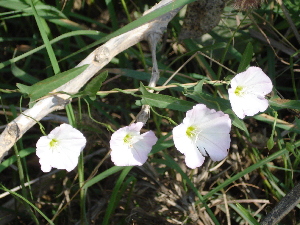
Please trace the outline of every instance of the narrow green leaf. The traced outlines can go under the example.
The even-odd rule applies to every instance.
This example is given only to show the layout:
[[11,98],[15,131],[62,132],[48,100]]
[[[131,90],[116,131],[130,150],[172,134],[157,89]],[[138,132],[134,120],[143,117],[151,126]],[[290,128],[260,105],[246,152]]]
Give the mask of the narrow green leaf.
[[40,98],[64,84],[77,76],[82,72],[89,66],[85,65],[80,67],[71,69],[62,73],[56,75],[39,82],[31,86],[29,86],[17,83],[17,87],[19,88],[22,93],[27,93],[30,98],[31,102],[35,101]]
[[14,76],[18,78],[24,82],[31,84],[33,84],[39,81],[38,79],[31,75],[26,72],[18,67],[17,67],[15,63],[12,63],[11,66],[11,71]]
[[90,99],[94,101],[96,98],[97,93],[102,85],[103,81],[105,81],[108,75],[108,71],[105,71],[103,72],[91,80],[86,86],[84,90],[74,95],[72,95],[72,97],[79,96],[89,96]]
[[[45,19],[49,19],[60,18],[67,19],[67,18],[61,11],[54,7],[49,5],[41,4],[43,5],[36,5],[35,8],[37,11],[39,16]],[[33,9],[31,8],[27,8],[22,11],[30,14],[34,14]]]
[[[5,169],[11,165],[15,162],[16,162],[17,158],[17,156],[16,155],[12,155],[12,156],[2,162],[1,161],[0,168],[0,173]],[[20,151],[19,150],[19,154],[20,158],[23,158],[32,153],[35,152],[36,149],[34,148],[26,148],[28,149],[24,149]]]
[[[241,204],[237,203],[236,204],[237,208],[236,209],[236,212],[244,218],[246,222],[247,221],[250,225],[260,225],[260,223],[258,223],[256,219],[250,214],[248,210],[244,208]],[[231,204],[229,205],[233,208],[234,208],[236,207],[232,207],[233,205]]]
[[194,88],[194,92],[197,93],[202,93],[203,83],[204,85],[205,81],[203,78],[202,80],[200,80]]
[[28,95],[29,95],[29,94],[31,90],[31,86],[26,85],[19,83],[16,84],[16,85],[19,89],[21,93]]
[[141,82],[140,90],[142,93],[142,104],[148,104],[148,105],[160,108],[166,108],[181,111],[185,112],[193,107],[194,103],[182,100],[169,96],[159,94],[155,94],[148,92]]
[[114,6],[114,2],[111,0],[105,0],[105,2],[107,6],[109,12],[110,18],[110,20],[112,24],[113,29],[116,30],[117,30],[118,26],[118,18],[116,14]]
[[270,151],[274,146],[274,141],[273,139],[275,134],[275,130],[276,126],[278,113],[275,111],[274,112],[275,117],[274,115],[274,121],[273,123],[271,136],[267,143],[267,147]]
[[[281,120],[277,120],[276,125],[276,127],[278,127],[282,129],[292,131],[300,134],[300,123],[298,124],[297,125],[297,120],[294,121],[296,121],[296,125],[288,123],[285,121]],[[267,116],[267,117],[261,114],[257,115],[256,115],[252,118],[256,118],[254,119],[265,122],[269,124],[273,124],[275,119],[275,118],[271,116]]]
[[6,8],[7,8],[15,10],[20,10],[30,7],[30,5],[26,4],[22,1],[18,0],[9,0],[11,1],[5,0],[1,0],[0,2],[0,6]]
[[109,203],[106,209],[106,212],[104,218],[102,222],[102,225],[106,225],[109,224],[109,219],[113,213],[117,205],[116,202],[117,197],[118,197],[119,191],[122,184],[127,175],[133,167],[134,166],[127,166],[129,167],[124,167],[122,172],[119,177],[115,185],[111,196],[110,199]]
[[83,187],[84,188],[86,189],[90,187],[96,183],[115,173],[119,172],[120,170],[124,169],[124,167],[118,166],[114,166],[110,168],[101,173],[88,181],[87,181]]
[[271,98],[269,101],[270,105],[275,107],[284,108],[290,109],[299,110],[299,111],[295,111],[299,113],[300,113],[300,104],[300,100],[295,100],[283,99],[275,97],[276,98]]
[[54,72],[54,74],[58,74],[60,71],[60,69],[54,51],[47,35],[47,34],[46,30],[50,30],[50,29],[47,25],[46,21],[38,15],[38,13],[34,5],[33,0],[31,0],[31,6],[33,10],[33,14],[35,18],[37,24],[42,38],[44,43],[45,43],[47,52],[53,68]]
[[250,41],[247,45],[242,57],[242,59],[238,68],[237,73],[240,73],[246,70],[246,69],[249,65],[252,59],[253,53],[253,47]]

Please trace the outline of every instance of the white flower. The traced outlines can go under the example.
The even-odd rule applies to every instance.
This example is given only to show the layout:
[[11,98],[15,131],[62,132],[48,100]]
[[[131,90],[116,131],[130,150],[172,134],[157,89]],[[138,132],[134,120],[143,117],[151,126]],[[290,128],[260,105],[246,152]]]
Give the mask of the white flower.
[[80,131],[74,128],[68,124],[62,124],[58,127],[57,127],[50,132],[48,136],[42,136],[38,141],[36,145],[36,153],[39,158],[39,161],[41,165],[41,170],[44,172],[49,172],[52,168],[65,169],[69,172],[77,166],[80,153],[84,148],[86,144],[86,139]]
[[265,95],[271,92],[273,87],[272,83],[269,77],[258,67],[250,67],[245,71],[238,74],[231,80],[231,88],[228,89],[229,95],[229,99],[233,110],[238,117],[242,119],[246,116],[252,116],[259,112],[265,111],[268,107],[268,101],[265,97]]
[[145,163],[151,150],[153,145],[157,142],[157,138],[154,133],[155,132],[149,131],[145,133],[141,134],[140,135],[140,131],[143,125],[143,122],[137,122],[125,127],[121,128],[112,134],[110,142],[110,146],[112,150],[111,153],[111,159],[115,165],[120,166],[132,166],[136,165],[140,166]]
[[208,109],[204,104],[198,104],[188,111],[187,110],[186,116],[181,124],[177,126],[173,129],[173,137],[175,146],[179,151],[185,155],[185,161],[187,166],[193,169],[202,165],[204,161],[204,156],[210,156],[213,161],[219,161],[223,159],[227,156],[230,145],[230,139],[231,121],[228,115],[220,111],[216,111],[213,109]]

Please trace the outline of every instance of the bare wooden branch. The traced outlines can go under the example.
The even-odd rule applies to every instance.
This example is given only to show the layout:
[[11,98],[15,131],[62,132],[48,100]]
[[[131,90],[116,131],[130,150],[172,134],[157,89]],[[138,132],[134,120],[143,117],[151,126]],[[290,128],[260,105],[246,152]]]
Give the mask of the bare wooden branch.
[[[88,68],[78,76],[55,90],[55,92],[62,91],[73,94],[78,92],[95,74],[111,61],[111,59],[120,53],[143,40],[148,40],[150,34],[162,34],[170,21],[178,12],[181,8],[177,8],[141,26],[134,29],[109,40],[109,41],[97,48],[91,53],[80,63],[76,67],[88,64]],[[69,95],[63,94],[56,94],[43,99],[39,101],[31,108],[25,111],[7,125],[5,129],[0,136],[0,160],[4,157],[17,140],[21,138],[26,132],[40,120],[51,112],[64,109],[66,104],[70,102]],[[163,0],[144,13],[146,14],[172,3],[172,0]]]

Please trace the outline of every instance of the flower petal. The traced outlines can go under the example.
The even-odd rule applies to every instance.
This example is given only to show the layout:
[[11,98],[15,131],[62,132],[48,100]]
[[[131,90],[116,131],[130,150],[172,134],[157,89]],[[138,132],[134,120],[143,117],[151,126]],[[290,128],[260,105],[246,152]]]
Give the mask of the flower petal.
[[152,131],[147,131],[149,132],[146,132],[141,135],[143,138],[143,142],[145,143],[145,147],[149,149],[146,151],[150,151],[148,152],[149,154],[151,150],[153,145],[155,145],[158,139],[155,135],[156,134]]
[[173,132],[172,130],[173,136],[174,144],[178,151],[179,151],[183,154],[191,148],[193,147],[192,141],[186,134],[187,126],[183,123],[173,128]]
[[[112,134],[110,142],[110,146],[112,150],[111,153],[111,159],[115,165],[120,166],[133,166],[137,165],[139,166],[143,165],[146,161],[151,150],[153,145],[157,142],[157,138],[153,132],[149,131],[141,135],[139,130],[143,127],[143,123],[139,122],[138,123],[134,123],[126,127],[121,128]],[[128,135],[129,137],[126,143],[124,140]]]
[[261,68],[253,66],[252,66],[247,69],[247,70],[236,75],[232,80],[232,81],[237,83],[240,85],[244,84],[249,85],[253,85],[261,83],[269,82],[270,80],[270,78],[263,72]]
[[237,96],[233,91],[234,90],[230,89],[228,90],[230,102],[233,110],[238,117],[242,119],[247,115],[248,116],[252,116],[259,112],[263,112],[264,111],[268,108],[269,104],[268,105],[268,100],[263,97],[253,94],[249,94],[241,96]]
[[201,104],[196,104],[191,110],[187,111],[186,116],[182,122],[188,126],[194,124],[201,124],[209,121],[214,118],[219,117],[219,112],[217,112],[213,109],[210,109],[205,106],[207,105]]
[[[185,155],[185,160],[186,164],[188,167],[193,169],[202,165],[204,161],[205,158],[203,156],[197,148],[195,144],[195,140],[192,139],[187,136],[186,133],[187,126],[186,125],[182,123],[174,128],[173,131],[173,138],[176,149]],[[192,113],[188,115],[192,116]]]
[[141,165],[133,156],[131,149],[129,147],[122,145],[119,146],[115,146],[115,148],[114,149],[111,145],[112,152],[111,150],[111,159],[113,163],[117,166],[126,166]]
[[194,168],[199,167],[204,163],[205,158],[200,152],[195,145],[191,145],[193,146],[188,146],[189,148],[187,152],[186,150],[185,157],[185,161],[187,166],[192,169],[196,169]]
[[228,150],[230,146],[230,136],[228,132],[228,134],[220,133],[216,133],[214,134],[201,134],[198,139],[196,144],[201,153],[205,156],[209,156],[214,161],[220,161],[224,159],[228,154]]
[[218,133],[224,133],[228,134],[230,132],[231,128],[231,121],[229,117],[229,115],[222,113],[224,112],[219,111],[214,113],[215,115],[215,117],[214,118],[209,115],[206,116],[210,118],[210,120],[205,122],[206,123],[202,123],[199,125],[201,129],[201,133],[210,133],[213,137],[213,134]]
[[[228,91],[229,95],[229,99],[233,110],[238,117],[242,119],[246,116],[252,116],[259,112],[265,111],[268,107],[268,100],[265,99],[265,95],[271,92],[273,87],[272,83],[269,77],[258,67],[250,67],[245,71],[238,74],[232,79],[231,83],[231,87]],[[241,93],[236,93],[236,89],[241,86]]]
[[77,166],[80,153],[86,145],[86,140],[82,133],[78,130],[67,124],[63,124],[51,131],[48,136],[44,136],[39,139],[36,145],[36,153],[39,158],[39,161],[43,172],[49,172],[52,167],[60,169],[65,169],[69,172]]
[[71,171],[77,166],[78,162],[78,158],[80,154],[80,151],[75,152],[70,149],[68,150],[64,148],[61,148],[60,151],[55,151],[52,155],[53,159],[52,164],[51,164],[53,168],[61,169],[65,169],[69,172]]
[[135,131],[139,133],[140,133],[140,131],[144,124],[142,122],[138,122],[136,123],[132,123],[132,124],[128,126],[128,129],[131,131]]
[[185,154],[187,167],[194,168],[202,165],[204,161],[204,156],[210,156],[213,161],[219,161],[223,159],[227,156],[230,145],[230,139],[231,121],[228,115],[220,111],[216,111],[212,109],[208,109],[204,104],[198,104],[187,112],[182,124],[176,126],[173,130],[173,137],[175,146],[181,153]]

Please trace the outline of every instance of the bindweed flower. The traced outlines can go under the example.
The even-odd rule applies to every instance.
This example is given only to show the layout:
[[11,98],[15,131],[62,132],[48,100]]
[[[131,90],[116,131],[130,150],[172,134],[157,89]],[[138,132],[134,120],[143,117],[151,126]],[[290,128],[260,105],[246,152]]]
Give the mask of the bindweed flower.
[[74,128],[68,124],[62,124],[54,129],[46,136],[42,136],[38,141],[36,145],[36,153],[39,158],[39,161],[41,165],[41,170],[44,172],[49,172],[52,168],[65,169],[69,172],[73,170],[77,166],[80,153],[84,148],[86,144],[86,139],[80,131]]
[[175,146],[179,151],[185,155],[185,161],[187,166],[193,169],[202,165],[206,156],[210,156],[213,161],[219,161],[225,158],[228,154],[228,150],[230,146],[230,139],[231,121],[228,115],[220,111],[216,111],[213,109],[208,109],[204,104],[198,104],[188,111],[187,110],[186,116],[181,124],[177,126],[173,129],[173,137]]
[[115,165],[120,166],[133,166],[137,165],[139,166],[143,165],[146,161],[151,150],[153,145],[157,142],[157,138],[153,131],[149,131],[140,135],[140,131],[143,126],[143,122],[137,122],[125,127],[121,128],[112,134],[110,142],[111,154],[111,159]]
[[273,87],[272,83],[269,77],[258,67],[250,67],[245,71],[238,74],[231,80],[231,88],[228,89],[230,104],[231,102],[232,109],[238,117],[242,119],[246,116],[252,116],[259,112],[263,112],[267,109],[269,104],[267,99],[265,99],[265,95],[271,92]]

